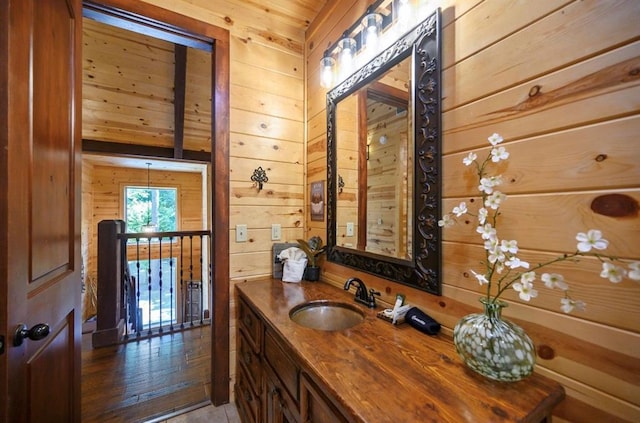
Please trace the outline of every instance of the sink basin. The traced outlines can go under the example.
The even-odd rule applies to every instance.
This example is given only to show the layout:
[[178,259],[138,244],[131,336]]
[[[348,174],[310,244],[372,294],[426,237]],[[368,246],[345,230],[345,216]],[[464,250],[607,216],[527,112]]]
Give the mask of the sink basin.
[[364,314],[360,309],[353,305],[346,303],[323,300],[318,300],[301,304],[292,308],[289,314],[291,320],[303,326],[314,329],[329,331],[336,331],[350,328],[364,321]]

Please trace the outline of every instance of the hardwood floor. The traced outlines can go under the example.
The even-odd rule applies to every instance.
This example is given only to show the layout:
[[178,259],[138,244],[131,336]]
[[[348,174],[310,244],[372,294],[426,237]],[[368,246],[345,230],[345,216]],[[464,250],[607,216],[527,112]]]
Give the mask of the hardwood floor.
[[210,369],[211,331],[209,325],[181,332],[122,344],[117,346],[95,349],[91,348],[91,333],[83,334],[82,369],[82,422],[142,422],[165,416],[187,407],[206,403],[210,398]]

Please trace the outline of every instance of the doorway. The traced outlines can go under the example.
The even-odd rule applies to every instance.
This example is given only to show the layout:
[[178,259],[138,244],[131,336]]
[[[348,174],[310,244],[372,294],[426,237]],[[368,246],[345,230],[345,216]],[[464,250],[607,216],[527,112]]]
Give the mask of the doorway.
[[[228,31],[214,26],[149,4],[119,0],[104,0],[99,3],[93,2],[84,2],[85,11],[94,17],[96,13],[102,14],[106,21],[144,31],[155,36],[163,36],[176,46],[182,46],[175,49],[176,63],[187,63],[187,52],[184,44],[206,48],[207,42],[210,47],[211,88],[208,92],[211,118],[208,124],[210,131],[209,144],[204,148],[191,147],[184,134],[185,126],[179,124],[180,112],[176,110],[173,142],[168,146],[166,134],[158,134],[159,143],[130,143],[118,138],[118,134],[108,137],[92,138],[83,133],[83,152],[142,157],[171,158],[181,160],[200,160],[204,158],[210,162],[207,202],[209,213],[207,217],[213,236],[213,247],[210,255],[213,297],[211,315],[211,348],[210,366],[211,370],[211,400],[215,406],[229,402],[229,247],[228,242],[229,220],[229,164],[229,36]],[[132,118],[132,124],[137,118],[143,126],[152,125],[158,110],[141,110]],[[171,103],[182,108],[182,119],[184,123],[184,106],[188,93],[183,86],[181,96],[175,97]],[[152,79],[155,74],[153,69],[141,69],[141,73]],[[181,80],[186,82],[187,76],[182,74]],[[145,89],[141,86],[136,91]]]

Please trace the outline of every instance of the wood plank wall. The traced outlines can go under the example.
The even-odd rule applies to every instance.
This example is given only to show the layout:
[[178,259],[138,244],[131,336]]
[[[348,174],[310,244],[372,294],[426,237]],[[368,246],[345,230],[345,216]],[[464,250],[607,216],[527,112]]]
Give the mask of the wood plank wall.
[[[175,49],[172,43],[121,29],[85,18],[83,22],[83,138],[98,141],[105,141],[146,146],[173,148],[174,143],[174,85]],[[185,84],[185,110],[184,149],[211,152],[211,60],[210,53],[190,47],[187,51],[187,76]]]
[[[516,239],[531,263],[575,248],[575,233],[591,228],[601,228],[611,242],[609,253],[637,260],[640,256],[640,219],[637,206],[640,196],[640,1],[573,1],[445,0],[433,2],[442,8],[443,84],[443,190],[445,210],[477,195],[472,179],[465,176],[461,159],[474,149],[486,155],[486,138],[494,132],[502,133],[511,156],[504,175],[508,183],[503,191],[512,194],[505,205],[501,233],[508,238]],[[536,371],[562,382],[569,397],[556,409],[554,421],[640,421],[640,285],[627,280],[615,285],[598,277],[600,264],[585,260],[578,264],[565,262],[554,269],[564,274],[576,296],[587,302],[587,311],[568,316],[559,311],[559,294],[539,286],[540,297],[524,304],[511,294],[505,315],[525,327],[540,351]],[[443,297],[434,296],[329,263],[323,265],[323,280],[339,287],[347,277],[360,275],[389,301],[399,291],[438,320],[450,331],[463,315],[479,310],[480,286],[469,277],[469,269],[477,268],[483,251],[473,228],[461,226],[445,230],[443,246]],[[365,10],[370,2],[362,0],[330,0],[306,33],[307,75],[307,180],[326,178],[326,131],[325,90],[319,86],[319,64],[322,54]],[[595,198],[611,193],[623,194],[635,206],[621,216],[595,214],[590,205]],[[325,234],[321,223],[306,221],[312,233]]]

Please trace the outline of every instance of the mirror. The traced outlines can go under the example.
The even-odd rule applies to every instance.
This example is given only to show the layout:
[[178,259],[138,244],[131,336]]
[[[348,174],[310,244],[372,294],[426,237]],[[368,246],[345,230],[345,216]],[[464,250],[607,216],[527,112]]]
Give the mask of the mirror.
[[327,160],[328,164],[327,221],[328,260],[440,295],[440,232],[437,224],[440,214],[440,69],[439,10],[333,89],[327,93]]

